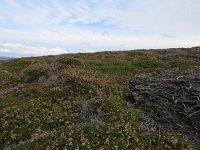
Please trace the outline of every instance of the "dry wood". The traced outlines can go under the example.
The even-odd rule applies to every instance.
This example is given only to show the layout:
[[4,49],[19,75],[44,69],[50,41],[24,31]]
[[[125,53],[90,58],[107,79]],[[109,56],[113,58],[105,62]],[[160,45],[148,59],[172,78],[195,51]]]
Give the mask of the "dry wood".
[[135,79],[131,84],[130,88],[131,92],[130,91],[129,98],[130,102],[134,104],[135,107],[141,109],[145,115],[151,118],[155,121],[155,126],[162,129],[162,130],[174,133],[180,133],[189,137],[192,141],[196,143],[200,143],[200,82],[200,73],[196,71],[194,72],[179,74],[175,74],[171,73],[162,75],[162,74],[154,76],[139,76],[135,77]]

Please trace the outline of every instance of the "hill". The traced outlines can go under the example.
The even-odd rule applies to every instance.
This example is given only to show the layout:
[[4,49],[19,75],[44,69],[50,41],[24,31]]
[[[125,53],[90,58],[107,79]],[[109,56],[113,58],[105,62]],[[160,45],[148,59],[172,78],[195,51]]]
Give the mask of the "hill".
[[8,57],[0,57],[0,60],[9,60],[14,58]]
[[70,54],[55,56],[51,56],[32,58],[23,58],[7,61],[0,64],[0,116],[1,120],[0,125],[0,149],[97,149],[101,150],[106,149],[192,149],[198,149],[200,144],[198,139],[200,139],[199,126],[200,113],[199,109],[200,65],[200,48],[195,47],[193,48],[163,49],[161,50],[141,50],[127,51],[105,52],[78,54]]

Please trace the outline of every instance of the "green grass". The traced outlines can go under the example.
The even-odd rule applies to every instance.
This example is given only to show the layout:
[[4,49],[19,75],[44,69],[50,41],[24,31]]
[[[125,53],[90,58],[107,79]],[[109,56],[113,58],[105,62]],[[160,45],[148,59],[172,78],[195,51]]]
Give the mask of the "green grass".
[[[90,54],[75,54],[46,57],[16,59],[0,64],[0,90],[7,90],[22,84],[24,86],[15,89],[6,95],[0,97],[0,136],[0,149],[5,149],[9,147],[12,149],[108,149],[177,149],[189,149],[195,146],[180,136],[162,132],[152,131],[147,131],[140,127],[143,120],[143,115],[130,104],[126,99],[129,84],[135,75],[152,73],[166,71],[180,72],[191,69],[199,69],[200,63],[197,58],[189,57],[185,54],[185,50],[177,49],[175,52],[179,53],[179,57],[175,56],[167,56],[163,55],[162,51],[150,50],[119,52],[106,52]],[[82,119],[89,120],[86,124]],[[45,80],[41,81],[40,77],[44,77]],[[94,122],[86,117],[96,120]]]
[[0,64],[0,70],[5,70],[9,71],[13,73],[15,72],[17,73],[23,69],[29,66],[27,65],[30,65],[31,61],[32,60],[26,59],[17,59],[15,60],[6,61],[5,63]]
[[132,73],[147,72],[151,70],[159,67],[160,66],[160,62],[158,61],[152,60],[147,57],[140,58],[136,54],[134,58],[133,56],[124,60],[121,60],[117,58],[113,59],[100,60],[96,60],[89,62],[89,67],[93,70],[99,71],[105,73],[113,74],[118,73]]

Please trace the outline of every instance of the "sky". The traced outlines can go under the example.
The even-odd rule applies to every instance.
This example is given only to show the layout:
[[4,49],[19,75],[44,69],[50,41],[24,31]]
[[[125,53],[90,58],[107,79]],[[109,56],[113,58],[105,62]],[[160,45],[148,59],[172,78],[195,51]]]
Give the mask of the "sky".
[[181,47],[187,47],[200,46],[200,0],[101,0],[17,0],[0,0],[0,56],[15,57],[50,55],[66,53],[77,53],[102,51],[143,49]]

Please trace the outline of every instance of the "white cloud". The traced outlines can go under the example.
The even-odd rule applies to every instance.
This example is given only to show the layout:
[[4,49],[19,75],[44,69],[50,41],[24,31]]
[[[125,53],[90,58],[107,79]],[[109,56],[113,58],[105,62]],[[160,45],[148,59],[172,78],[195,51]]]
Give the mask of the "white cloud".
[[[55,31],[49,31],[49,29],[37,32],[33,31],[25,32],[27,31],[9,30],[0,29],[0,32],[5,36],[2,38],[0,37],[1,41],[5,40],[9,41],[24,41],[25,43],[30,41],[33,43],[47,43],[44,45],[59,45],[71,51],[72,49],[77,51],[78,53],[84,49],[88,49],[97,51],[98,50],[126,49],[147,48],[156,48],[179,47],[185,47],[198,46],[200,42],[200,35],[173,36],[173,38],[169,38],[169,35],[167,34],[154,35],[147,35],[141,36],[129,34],[118,33],[114,33],[110,32],[108,36],[102,35],[102,32],[94,32],[89,30],[83,29],[78,29],[71,27],[73,28],[63,29],[59,28],[59,29],[55,28]],[[11,34],[13,39],[10,38]],[[45,54],[48,51],[46,50]]]
[[51,8],[43,6],[33,6],[30,10],[26,9],[21,10],[21,14],[19,15],[14,16],[14,20],[18,23],[27,24],[42,24],[49,21],[51,14]]
[[19,9],[23,8],[21,4],[14,0],[2,0],[9,5],[18,9]]
[[63,22],[64,21],[68,18],[71,17],[71,13],[69,13],[65,7],[59,3],[55,3],[54,5],[55,9],[54,9],[55,11],[56,9],[57,15],[53,17],[50,21],[50,23],[54,24],[58,24]]
[[4,23],[5,21],[5,17],[4,19],[3,15],[0,14],[0,24]]
[[[6,3],[5,7],[7,7],[4,11],[6,12],[6,16],[11,20],[9,21],[19,24],[26,24],[24,25],[31,24],[41,24],[49,21],[49,18],[50,20],[52,15],[51,13],[53,12],[53,8],[52,8],[47,5],[36,5],[33,3],[27,3],[26,5],[26,2],[22,3],[18,1],[12,0],[4,0],[5,5]],[[9,12],[5,11],[5,10],[10,10]]]
[[[170,0],[166,1],[154,0],[143,1],[139,0],[109,0],[103,1],[95,0],[89,1],[85,0],[67,1],[30,1],[26,1],[4,0],[0,6],[0,10],[10,25],[7,27],[0,27],[0,41],[3,43],[21,43],[25,44],[24,50],[18,51],[21,54],[26,53],[25,48],[30,49],[31,45],[47,45],[51,47],[61,47],[68,49],[72,52],[105,50],[120,49],[151,48],[184,47],[198,46],[200,42],[200,12],[199,10],[200,0]],[[46,53],[48,48],[38,48],[46,52],[40,54],[42,55]],[[9,51],[5,47],[1,47],[1,51]],[[34,48],[38,55],[41,53],[39,53]]]
[[65,51],[64,49],[59,47],[55,48],[39,47],[35,47],[21,44],[13,43],[0,43],[0,53],[12,53],[10,54],[14,53],[22,56],[35,56],[46,55],[50,55],[61,54],[66,53],[66,49]]
[[[42,3],[40,5],[33,2],[29,3],[26,2],[22,3],[20,1],[10,0],[3,0],[9,7],[5,9],[10,9],[12,13],[6,15],[11,18],[16,22],[20,24],[27,24],[31,25],[38,24],[48,25],[53,24],[61,24],[64,26],[70,23],[73,25],[77,23],[84,24],[89,24],[98,23],[103,24],[107,26],[112,26],[120,28],[120,30],[139,31],[145,33],[151,32],[162,34],[164,31],[167,32],[179,34],[193,31],[194,34],[200,24],[199,14],[200,15],[199,7],[200,3],[199,0],[170,0],[166,1],[152,0],[147,1],[135,0],[128,0],[125,2],[122,0],[112,0],[102,1],[92,0],[94,1],[79,0],[70,2],[68,1],[58,1],[54,2],[50,1],[47,3],[40,2]],[[200,30],[197,31],[200,33]]]

